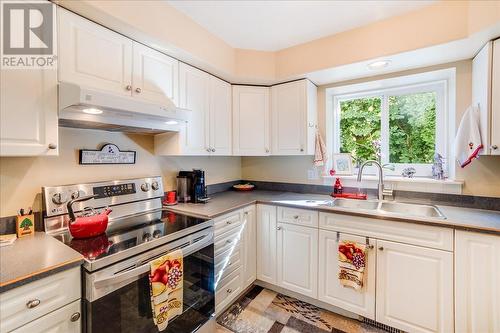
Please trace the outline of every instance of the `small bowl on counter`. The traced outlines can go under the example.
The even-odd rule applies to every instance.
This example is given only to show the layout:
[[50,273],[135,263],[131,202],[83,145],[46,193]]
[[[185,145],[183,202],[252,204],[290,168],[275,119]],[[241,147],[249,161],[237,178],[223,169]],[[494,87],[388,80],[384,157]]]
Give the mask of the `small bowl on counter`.
[[251,191],[255,189],[255,185],[248,183],[244,183],[246,184],[237,184],[232,186],[233,189],[237,191]]

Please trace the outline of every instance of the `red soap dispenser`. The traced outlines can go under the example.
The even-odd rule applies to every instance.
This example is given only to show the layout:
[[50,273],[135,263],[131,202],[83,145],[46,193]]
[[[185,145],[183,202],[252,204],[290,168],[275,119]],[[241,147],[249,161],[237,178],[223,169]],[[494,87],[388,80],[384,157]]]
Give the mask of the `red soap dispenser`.
[[341,195],[343,191],[343,187],[340,181],[340,178],[336,178],[335,185],[334,183],[334,188],[333,192],[334,196],[337,195]]

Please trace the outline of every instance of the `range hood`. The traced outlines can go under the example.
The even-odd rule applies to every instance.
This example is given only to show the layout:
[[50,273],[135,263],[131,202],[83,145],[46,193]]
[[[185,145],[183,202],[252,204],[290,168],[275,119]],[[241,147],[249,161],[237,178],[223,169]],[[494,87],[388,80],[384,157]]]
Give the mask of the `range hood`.
[[191,111],[177,107],[166,96],[164,103],[147,102],[138,98],[111,93],[66,82],[59,82],[59,125],[65,127],[96,129],[111,131],[148,133],[153,134],[168,132],[178,132],[181,124],[188,121]]

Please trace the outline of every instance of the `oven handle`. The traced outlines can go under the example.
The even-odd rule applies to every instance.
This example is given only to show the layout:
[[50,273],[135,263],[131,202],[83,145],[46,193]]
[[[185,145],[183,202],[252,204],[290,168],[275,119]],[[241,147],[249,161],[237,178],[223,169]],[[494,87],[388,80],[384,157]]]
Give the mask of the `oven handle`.
[[[147,263],[132,269],[107,277],[101,279],[95,280],[93,284],[95,289],[103,288],[108,286],[122,282],[141,275],[150,271],[150,265],[148,261]],[[178,249],[183,249],[183,256],[187,256],[203,248],[213,242],[213,231],[203,236],[199,239],[193,243],[175,248],[168,252],[172,252]]]

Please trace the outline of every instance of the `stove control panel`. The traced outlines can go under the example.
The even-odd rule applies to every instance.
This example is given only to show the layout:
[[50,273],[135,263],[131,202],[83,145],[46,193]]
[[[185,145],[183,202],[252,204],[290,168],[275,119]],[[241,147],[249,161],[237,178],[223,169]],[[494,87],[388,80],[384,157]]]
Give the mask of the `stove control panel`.
[[135,184],[133,183],[126,183],[128,184],[111,185],[95,187],[93,189],[93,194],[98,196],[95,198],[101,198],[117,196],[136,193]]
[[96,195],[96,198],[83,202],[78,202],[73,205],[73,209],[77,212],[82,210],[86,207],[91,207],[98,208],[117,205],[156,198],[162,198],[164,195],[162,181],[162,177],[143,178],[82,184],[44,187],[42,190],[44,205],[44,215],[48,217],[65,214],[67,214],[67,209],[66,205],[70,200],[87,195]]

